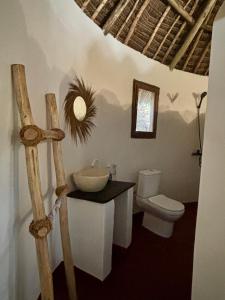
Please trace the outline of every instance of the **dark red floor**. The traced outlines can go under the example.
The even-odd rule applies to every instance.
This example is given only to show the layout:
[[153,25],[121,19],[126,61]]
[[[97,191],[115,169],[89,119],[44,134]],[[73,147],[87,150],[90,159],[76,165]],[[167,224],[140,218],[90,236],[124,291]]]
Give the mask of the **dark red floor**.
[[[133,239],[131,247],[128,250],[124,251],[117,247],[113,248],[113,257],[112,272],[103,283],[88,274],[76,269],[77,288],[79,300],[157,300],[191,300],[191,286],[195,225],[197,209],[196,204],[187,204],[185,215],[177,222],[173,237],[169,239],[161,238],[147,230],[141,226],[142,214],[139,214],[134,217],[133,234]],[[67,300],[67,293],[63,265],[62,263],[54,273],[55,300]]]

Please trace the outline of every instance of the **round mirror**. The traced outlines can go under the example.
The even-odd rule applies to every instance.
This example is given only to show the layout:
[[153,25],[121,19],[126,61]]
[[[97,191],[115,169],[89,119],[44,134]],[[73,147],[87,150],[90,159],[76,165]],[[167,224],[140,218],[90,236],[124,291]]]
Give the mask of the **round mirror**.
[[83,121],[86,115],[87,111],[86,103],[85,103],[84,99],[80,96],[79,96],[75,98],[73,105],[73,110],[75,117],[78,121]]

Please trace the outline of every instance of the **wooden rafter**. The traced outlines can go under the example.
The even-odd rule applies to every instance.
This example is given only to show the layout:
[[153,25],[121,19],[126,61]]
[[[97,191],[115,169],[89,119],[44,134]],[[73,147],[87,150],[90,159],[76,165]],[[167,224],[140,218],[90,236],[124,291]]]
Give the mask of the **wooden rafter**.
[[[162,47],[164,44],[164,43],[169,36],[171,32],[179,20],[180,20],[181,16],[179,15],[178,15],[173,23],[164,37],[157,50],[155,54],[154,55],[153,59],[155,59],[160,51]],[[183,7],[185,8],[189,5],[192,0],[189,0],[185,6]]]
[[[198,33],[192,48],[189,53],[184,65],[182,69],[185,70],[193,54],[196,49],[202,35],[204,31],[202,27],[201,29]],[[207,23],[215,6],[215,3],[213,7],[212,7],[210,12],[207,17],[205,21],[205,25]]]
[[[170,5],[176,10],[178,14],[182,16],[186,21],[186,22],[192,26],[196,25],[195,24],[195,21],[191,14],[189,14],[181,4],[176,0],[167,0]],[[212,31],[212,26],[206,24],[202,24],[202,29],[203,29],[210,32]]]
[[192,25],[196,22],[195,21],[193,17],[188,13],[178,1],[174,0],[167,0],[170,5],[183,17],[186,21],[187,22]]
[[171,8],[172,7],[168,6],[161,17],[153,32],[150,37],[149,41],[148,42],[144,48],[142,52],[144,54],[146,53],[151,44],[154,39],[156,34],[157,34],[157,32],[164,20],[168,14]]
[[107,34],[108,34],[110,30],[113,26],[116,21],[119,17],[120,15],[123,11],[125,7],[126,7],[130,0],[120,0],[110,16],[109,17],[103,27],[105,36]]
[[116,35],[116,38],[118,38],[121,33],[128,22],[133,14],[140,0],[137,0],[132,8],[132,9],[127,17],[125,21],[120,28]]
[[150,0],[145,0],[137,14],[135,19],[132,24],[130,28],[127,36],[124,42],[127,45],[135,29],[137,24],[143,13],[148,5]]
[[192,48],[189,53],[187,58],[182,69],[185,70],[195,50],[199,42],[203,32],[203,30],[201,29],[198,34],[196,38]]
[[101,11],[108,1],[109,0],[102,0],[96,9],[91,18],[93,20],[95,20]]
[[211,43],[211,41],[209,41],[202,54],[194,70],[194,72],[197,72],[198,69],[205,57],[207,53],[210,49]]
[[81,9],[84,11],[90,2],[92,0],[88,0],[84,1],[83,5],[82,5]]
[[183,56],[191,43],[195,37],[201,26],[204,22],[217,0],[208,0],[198,19],[195,24],[190,31],[185,41],[179,50],[176,54],[172,61],[170,65],[170,68],[172,71]]
[[[181,26],[175,37],[171,43],[164,57],[163,58],[162,62],[164,63],[166,60],[170,52],[173,48],[174,45],[181,34],[185,28],[187,24],[187,22],[184,22]],[[195,10],[198,3],[198,0],[197,0],[192,8],[191,13],[192,14],[193,14]]]

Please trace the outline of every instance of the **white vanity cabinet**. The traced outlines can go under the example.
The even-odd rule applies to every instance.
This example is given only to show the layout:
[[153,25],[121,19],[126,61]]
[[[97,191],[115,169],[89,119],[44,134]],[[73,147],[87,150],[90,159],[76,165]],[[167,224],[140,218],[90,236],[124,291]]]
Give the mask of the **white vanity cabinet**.
[[87,193],[77,190],[68,194],[68,197],[72,198],[69,203],[70,234],[72,246],[73,257],[75,265],[82,270],[103,281],[110,272],[112,267],[112,243],[124,248],[128,248],[131,243],[132,237],[132,222],[133,200],[133,191],[134,183],[117,181],[109,181],[103,191],[92,193]]

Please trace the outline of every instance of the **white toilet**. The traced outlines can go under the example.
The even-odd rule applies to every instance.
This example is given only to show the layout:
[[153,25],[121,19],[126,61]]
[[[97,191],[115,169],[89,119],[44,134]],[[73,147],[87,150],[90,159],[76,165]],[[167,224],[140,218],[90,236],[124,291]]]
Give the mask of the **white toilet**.
[[169,198],[162,194],[158,195],[160,179],[161,175],[161,171],[153,169],[154,170],[145,170],[139,171],[137,191],[136,201],[138,206],[145,210],[144,211],[143,226],[153,232],[163,237],[167,238],[171,237],[173,232],[174,222],[180,218],[184,214],[185,208],[183,204],[175,200]]

